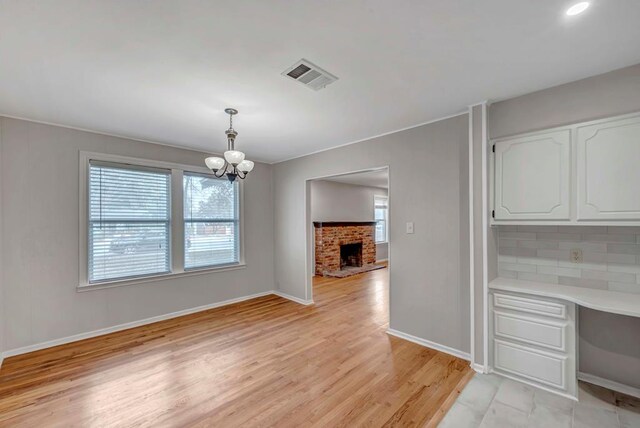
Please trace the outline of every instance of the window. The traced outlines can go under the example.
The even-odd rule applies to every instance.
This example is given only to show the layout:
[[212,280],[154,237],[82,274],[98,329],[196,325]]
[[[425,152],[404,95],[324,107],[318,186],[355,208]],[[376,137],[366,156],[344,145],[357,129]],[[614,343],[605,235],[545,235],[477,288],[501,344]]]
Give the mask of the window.
[[245,267],[242,240],[242,184],[214,177],[207,168],[203,167],[81,151],[80,156],[80,250],[79,289],[97,289],[149,281],[157,281],[184,275],[196,275],[215,270],[239,269]]
[[166,273],[170,271],[170,170],[155,169],[91,161],[89,165],[88,278],[89,283]]
[[375,233],[375,237],[376,243],[382,243],[388,241],[388,198],[385,196],[374,196],[374,216],[376,223]]
[[219,179],[192,173],[185,173],[183,177],[184,212],[184,269],[190,269],[239,263],[239,246],[238,183],[232,183],[225,179]]

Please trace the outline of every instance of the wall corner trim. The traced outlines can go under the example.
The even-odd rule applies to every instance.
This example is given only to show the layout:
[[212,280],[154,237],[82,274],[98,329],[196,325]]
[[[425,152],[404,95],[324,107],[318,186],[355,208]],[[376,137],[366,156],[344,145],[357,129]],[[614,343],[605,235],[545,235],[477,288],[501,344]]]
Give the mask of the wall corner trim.
[[276,290],[272,292],[272,294],[294,302],[299,304],[306,305],[306,306],[314,304],[314,300],[307,300],[296,297],[282,292],[277,290]]
[[472,109],[473,107],[485,105],[490,105],[491,103],[491,101],[487,99],[484,100],[470,104],[468,106],[469,109]]
[[465,360],[470,362],[470,354],[450,347],[415,336],[393,329],[387,329],[387,334],[412,342],[422,346],[442,352]]

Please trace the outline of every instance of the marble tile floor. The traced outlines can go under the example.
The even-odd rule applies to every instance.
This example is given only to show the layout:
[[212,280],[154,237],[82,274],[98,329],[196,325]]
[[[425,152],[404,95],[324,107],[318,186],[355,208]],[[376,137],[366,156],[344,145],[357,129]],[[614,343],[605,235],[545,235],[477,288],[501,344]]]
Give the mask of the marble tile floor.
[[583,382],[579,382],[579,403],[493,374],[487,375],[476,374],[467,385],[440,424],[439,428],[501,428],[505,427],[546,428],[640,428],[640,399],[621,394]]

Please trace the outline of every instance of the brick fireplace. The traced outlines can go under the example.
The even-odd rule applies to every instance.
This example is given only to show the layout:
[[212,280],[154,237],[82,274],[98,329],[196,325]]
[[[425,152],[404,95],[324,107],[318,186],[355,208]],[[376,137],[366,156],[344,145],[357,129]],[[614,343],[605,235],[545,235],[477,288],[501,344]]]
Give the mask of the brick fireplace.
[[323,276],[344,270],[351,267],[364,267],[375,264],[376,258],[375,231],[375,222],[314,222],[315,240],[315,274]]

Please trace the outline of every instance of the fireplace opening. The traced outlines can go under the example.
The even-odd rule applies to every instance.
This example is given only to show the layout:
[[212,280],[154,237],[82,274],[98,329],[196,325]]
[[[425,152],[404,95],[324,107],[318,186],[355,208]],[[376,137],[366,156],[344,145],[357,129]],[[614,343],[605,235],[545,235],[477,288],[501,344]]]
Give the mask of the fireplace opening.
[[362,242],[356,243],[346,244],[340,245],[340,268],[341,270],[347,267],[362,267]]

